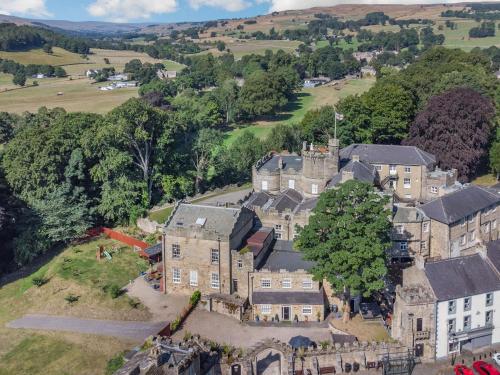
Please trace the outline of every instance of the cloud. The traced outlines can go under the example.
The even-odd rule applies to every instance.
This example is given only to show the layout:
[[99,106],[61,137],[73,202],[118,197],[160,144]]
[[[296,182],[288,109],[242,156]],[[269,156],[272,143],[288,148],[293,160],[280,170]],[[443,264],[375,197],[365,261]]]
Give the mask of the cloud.
[[93,16],[115,21],[125,22],[130,20],[139,19],[147,19],[156,14],[162,14],[175,12],[177,9],[177,0],[96,0],[88,6],[87,11]]
[[189,3],[192,8],[196,10],[204,6],[208,6],[212,7],[221,8],[228,11],[235,12],[240,11],[249,7],[252,5],[250,2],[243,0],[189,0]]
[[[409,0],[306,0],[308,1],[300,0],[255,0],[259,3],[263,3],[267,2],[270,3],[270,12],[275,11],[305,9],[315,7],[331,6],[341,4],[414,4],[451,3],[462,2],[462,0]],[[472,0],[471,2],[480,2],[483,0]]]
[[45,0],[0,0],[0,14],[5,14],[10,15],[14,14],[19,15],[30,16],[39,18],[40,17],[48,17],[52,15],[47,9],[45,4]]

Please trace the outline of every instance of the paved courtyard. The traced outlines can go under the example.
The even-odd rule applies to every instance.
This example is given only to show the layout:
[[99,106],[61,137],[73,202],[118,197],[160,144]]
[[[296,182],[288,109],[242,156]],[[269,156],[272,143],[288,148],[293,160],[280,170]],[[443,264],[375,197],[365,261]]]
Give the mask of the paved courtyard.
[[192,334],[198,334],[205,338],[237,347],[246,348],[250,347],[267,338],[274,338],[287,343],[292,337],[300,335],[308,337],[312,340],[318,342],[331,339],[330,331],[326,328],[317,327],[295,327],[291,326],[279,327],[258,327],[245,325],[232,318],[220,314],[198,309],[193,311],[184,324],[181,330],[173,336],[177,339],[182,339],[186,330]]
[[166,295],[157,290],[155,290],[146,282],[142,276],[135,279],[131,284],[127,285],[127,294],[140,300],[143,305],[147,307],[152,314],[154,321],[171,321],[177,318],[183,308],[187,306],[190,296]]

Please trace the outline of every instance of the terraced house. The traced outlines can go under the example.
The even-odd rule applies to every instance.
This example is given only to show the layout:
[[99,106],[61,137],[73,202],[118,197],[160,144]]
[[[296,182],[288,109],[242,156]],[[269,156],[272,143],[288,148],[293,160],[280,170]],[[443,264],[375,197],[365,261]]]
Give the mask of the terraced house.
[[[314,281],[309,271],[313,264],[302,259],[302,254],[294,249],[292,241],[276,240],[274,228],[262,227],[252,211],[244,207],[235,208],[217,207],[180,203],[174,210],[165,227],[162,245],[164,274],[162,291],[171,294],[190,294],[199,289],[209,309],[241,319],[247,307],[251,306],[250,313],[252,319],[259,320],[311,321],[325,318],[325,309],[329,302],[322,283]],[[227,306],[238,306],[237,312]]]

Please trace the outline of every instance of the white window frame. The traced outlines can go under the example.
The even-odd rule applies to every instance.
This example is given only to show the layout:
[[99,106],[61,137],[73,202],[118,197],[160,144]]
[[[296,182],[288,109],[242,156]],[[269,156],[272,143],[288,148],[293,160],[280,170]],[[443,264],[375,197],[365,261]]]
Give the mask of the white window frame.
[[264,289],[270,289],[272,287],[272,283],[271,279],[265,278],[267,279],[261,279],[260,284],[261,288]]
[[411,188],[411,179],[409,178],[404,178],[403,181],[403,187],[407,189]]
[[456,319],[454,318],[450,318],[452,319],[448,319],[447,324],[447,332],[450,333],[455,333],[456,331]]
[[471,297],[465,297],[464,300],[464,311],[470,311],[471,309],[472,302]]
[[[464,315],[463,324],[463,331],[466,331],[471,329],[472,327],[472,322],[471,315]],[[466,324],[466,322],[468,319],[468,324]]]
[[423,225],[423,232],[425,233],[429,232],[429,222],[424,222]]
[[312,310],[312,305],[303,305],[302,308],[302,315],[312,315],[313,309]]
[[263,191],[267,191],[268,189],[268,181],[266,180],[262,180],[261,183],[261,190]]
[[282,281],[282,288],[284,289],[288,289],[292,288],[292,280],[289,278],[284,278]]
[[190,270],[189,277],[190,286],[194,286],[194,287],[198,286],[198,272],[195,270]]
[[171,246],[172,254],[172,258],[175,259],[180,259],[181,257],[181,253],[180,244],[172,244]]
[[312,289],[313,287],[313,283],[312,279],[303,279],[302,282],[302,289]]
[[494,312],[493,310],[489,310],[485,312],[485,325],[488,326],[493,324]]
[[389,164],[389,174],[392,175],[396,175],[397,173],[397,165],[395,165],[391,164],[390,166]]
[[295,180],[293,179],[289,179],[288,182],[288,188],[293,189],[295,189]]
[[402,251],[407,251],[408,249],[408,242],[406,241],[403,241],[399,242],[399,249]]
[[282,239],[282,233],[280,232],[275,232],[275,234],[274,238],[277,239]]
[[172,282],[175,284],[180,284],[181,282],[181,269],[177,268],[172,268]]
[[237,262],[237,268],[239,268],[239,269],[243,268],[243,261],[240,259],[238,259]]
[[212,289],[219,289],[220,287],[220,282],[219,273],[215,272],[212,272],[210,278],[210,284]]
[[473,223],[474,221],[474,215],[468,215],[467,219],[469,223]]
[[210,256],[211,264],[219,264],[220,260],[220,253],[218,249],[212,249],[214,248],[210,249]]
[[431,186],[430,188],[430,192],[433,194],[438,194],[438,187],[436,186]]
[[272,312],[272,305],[268,304],[263,304],[265,305],[260,305],[260,310],[261,314],[266,315],[270,315]]
[[448,315],[451,315],[456,314],[456,310],[457,304],[455,300],[450,300],[452,301],[448,301]]
[[282,231],[282,224],[275,224],[275,230],[278,231]]
[[311,187],[311,193],[314,194],[318,194],[318,185],[316,184],[312,184]]
[[469,241],[472,242],[476,240],[476,232],[475,230],[471,230],[473,231],[469,232]]
[[399,224],[395,226],[395,227],[397,234],[404,234],[404,226],[403,224]]
[[425,241],[421,241],[421,250],[427,250],[427,242]]
[[407,173],[411,173],[411,167],[409,166],[405,166],[404,168],[404,172]]
[[489,292],[491,293],[486,293],[485,300],[485,305],[488,306],[493,306],[494,299],[494,295],[493,292]]
[[382,169],[382,165],[375,165],[376,172],[377,171],[379,171],[379,173]]
[[491,221],[491,229],[496,229],[497,227],[497,220],[495,219]]

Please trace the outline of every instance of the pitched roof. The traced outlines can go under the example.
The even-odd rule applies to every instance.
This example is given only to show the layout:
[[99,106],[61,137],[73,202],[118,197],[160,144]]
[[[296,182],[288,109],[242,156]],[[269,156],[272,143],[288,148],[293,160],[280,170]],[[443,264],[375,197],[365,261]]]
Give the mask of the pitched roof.
[[261,269],[266,269],[270,271],[275,271],[286,270],[292,272],[302,269],[308,271],[314,266],[314,262],[305,260],[304,261],[302,253],[293,249],[293,242],[284,240],[276,240],[272,250]]
[[393,219],[393,223],[402,223],[421,222],[425,219],[428,219],[424,213],[420,208],[414,207],[395,206],[395,209]]
[[245,203],[245,206],[249,206],[260,207],[264,206],[272,197],[271,195],[265,192],[253,192]]
[[361,160],[373,164],[387,164],[410,165],[423,165],[427,166],[436,163],[435,156],[420,149],[414,146],[387,145],[371,144],[353,144],[340,150],[340,157],[341,161],[351,160],[353,155],[358,155]]
[[352,173],[355,180],[366,182],[373,184],[376,178],[376,170],[374,166],[362,161],[357,161],[349,160],[345,166],[340,169],[339,173],[332,178],[328,184],[329,187],[333,187],[337,185],[342,182],[342,172],[348,172]]
[[469,215],[493,205],[500,203],[500,194],[496,191],[487,188],[474,185],[471,185],[464,188],[443,196],[421,206],[422,211],[429,217],[442,223],[449,224],[459,221],[465,218]]
[[490,292],[500,290],[500,277],[490,264],[478,254],[474,255],[448,259],[425,264],[425,273],[436,296],[439,301],[443,301],[481,294]]
[[270,159],[264,162],[258,169],[262,169],[270,171],[278,170],[279,166],[279,161],[281,157],[283,164],[283,170],[287,171],[291,169],[298,171],[302,170],[302,157],[297,155],[273,155]]
[[174,211],[167,223],[166,227],[166,231],[180,229],[198,230],[207,232],[216,233],[222,236],[229,237],[240,215],[245,210],[251,212],[246,208],[230,208],[181,203]]
[[278,211],[278,212],[282,212],[288,209],[292,211],[303,201],[302,195],[297,191],[293,189],[288,189],[281,193],[273,200],[269,206],[270,209],[274,209]]
[[497,272],[500,272],[500,240],[494,240],[496,241],[491,241],[486,244],[487,251],[487,255],[490,261],[497,270]]
[[252,295],[252,304],[296,304],[319,305],[323,305],[325,300],[323,288],[317,292],[254,292]]

